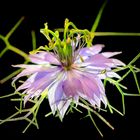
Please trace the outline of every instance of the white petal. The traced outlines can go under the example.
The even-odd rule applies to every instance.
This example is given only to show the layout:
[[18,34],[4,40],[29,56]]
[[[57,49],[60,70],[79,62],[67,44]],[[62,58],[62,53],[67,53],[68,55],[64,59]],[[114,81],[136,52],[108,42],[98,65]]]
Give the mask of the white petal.
[[126,64],[121,61],[117,59],[112,59],[112,61],[113,61],[115,65],[120,66],[125,66]]
[[91,53],[92,55],[99,54],[97,53],[101,52],[102,48],[106,46],[103,44],[96,44],[89,48],[90,52],[88,53]]
[[112,71],[108,72],[107,72],[103,74],[98,74],[98,76],[100,79],[104,79],[108,77],[112,78],[116,78],[120,79],[121,77],[116,73]]
[[113,56],[116,55],[123,53],[121,52],[106,52],[102,53],[103,56],[108,58]]
[[76,102],[76,107],[78,105],[79,101],[79,96],[75,96],[74,99],[75,104]]
[[105,94],[101,94],[101,100],[104,104],[106,108],[108,103],[107,101],[107,98]]
[[100,100],[96,95],[95,93],[94,95],[94,99],[96,103],[96,104],[100,109]]
[[104,74],[98,74],[98,77],[101,79],[105,79],[107,76]]
[[90,104],[94,107],[95,107],[96,103],[94,100],[88,99],[89,102],[90,100]]
[[[48,98],[51,109],[53,114],[55,114],[56,110],[57,110],[56,99],[55,93],[56,93],[57,88],[59,84],[59,83],[63,81],[65,77],[65,73],[60,73],[53,83],[50,85],[49,84],[48,91]],[[62,97],[63,99],[63,96]]]
[[62,120],[71,102],[71,99],[65,99],[67,98],[63,99],[59,102],[58,107],[58,108],[60,115],[61,120]]
[[106,73],[107,77],[113,78],[114,77],[120,79],[121,78],[117,73],[110,71],[112,72],[108,72]]
[[22,85],[18,87],[16,91],[19,91],[23,89],[29,88],[34,81],[37,74],[36,72],[35,74],[31,75]]
[[59,83],[60,82],[56,82],[51,88],[49,88],[48,92],[48,96],[49,104],[51,108],[53,115],[54,115],[57,109],[55,101],[55,92],[57,87]]

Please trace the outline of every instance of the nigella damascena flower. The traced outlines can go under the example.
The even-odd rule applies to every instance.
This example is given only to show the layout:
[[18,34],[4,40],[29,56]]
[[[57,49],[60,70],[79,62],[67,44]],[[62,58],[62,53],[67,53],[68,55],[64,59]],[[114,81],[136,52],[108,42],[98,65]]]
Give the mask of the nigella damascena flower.
[[24,76],[28,76],[28,79],[21,85],[15,91],[22,91],[22,94],[25,94],[24,101],[24,105],[29,99],[38,98],[42,94],[44,90],[48,89],[48,98],[51,109],[53,114],[57,112],[62,120],[68,108],[72,101],[78,105],[79,101],[79,98],[82,98],[90,103],[94,107],[100,109],[101,105],[101,101],[107,107],[107,102],[104,85],[103,84],[102,79],[105,79],[106,77],[117,78],[121,78],[118,74],[112,71],[112,67],[113,68],[126,65],[118,59],[110,58],[113,56],[122,53],[120,52],[101,52],[104,45],[100,44],[97,44],[90,47],[84,47],[84,43],[81,43],[81,39],[79,34],[73,39],[67,38],[65,45],[63,40],[60,45],[57,45],[53,47],[51,51],[40,51],[34,54],[30,54],[29,57],[32,64],[22,64],[14,66],[19,67],[25,69],[14,78],[13,83],[19,78]]

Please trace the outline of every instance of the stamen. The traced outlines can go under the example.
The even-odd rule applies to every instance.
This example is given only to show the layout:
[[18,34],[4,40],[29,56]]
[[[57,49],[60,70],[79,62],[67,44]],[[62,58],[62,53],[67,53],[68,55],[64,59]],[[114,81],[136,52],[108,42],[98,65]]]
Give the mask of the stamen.
[[80,55],[79,55],[81,62],[84,62],[84,60],[82,56]]
[[103,70],[102,70],[100,74],[105,74],[107,70],[105,69]]

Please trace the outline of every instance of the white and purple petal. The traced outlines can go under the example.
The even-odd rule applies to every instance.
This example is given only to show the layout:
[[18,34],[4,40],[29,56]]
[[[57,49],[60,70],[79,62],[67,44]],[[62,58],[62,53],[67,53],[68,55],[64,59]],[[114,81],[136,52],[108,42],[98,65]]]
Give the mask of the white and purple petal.
[[83,73],[82,73],[78,76],[80,77],[77,77],[80,82],[81,86],[80,84],[81,87],[80,90],[77,90],[80,96],[85,99],[87,100],[94,105],[96,104],[99,108],[100,106],[101,99],[105,105],[105,107],[107,103],[105,97],[106,97],[105,95],[105,91],[102,81],[97,77],[91,74],[85,73],[87,74]]
[[62,120],[71,102],[71,99],[66,96],[65,95],[63,89],[63,82],[61,79],[60,81],[56,81],[49,89],[48,96],[49,103],[53,114],[55,114],[55,113],[58,109],[60,117]]
[[101,53],[104,57],[109,58],[116,55],[123,53],[121,52],[104,52],[102,53]]
[[64,81],[63,85],[63,89],[66,96],[69,97],[74,97],[78,94],[77,93],[82,91],[82,86],[80,80],[79,81],[78,76],[77,78],[75,74],[73,78],[73,71],[70,72],[68,72],[68,78]]
[[30,54],[29,57],[31,61],[32,62],[36,64],[55,64],[59,65],[60,63],[57,59],[53,53],[47,52],[40,52],[36,54]]
[[86,56],[87,57],[92,56],[99,53],[100,51],[101,53],[101,51],[104,46],[103,44],[95,44],[97,45],[92,45],[94,46],[87,48],[89,47],[82,48],[79,53],[79,55],[83,56],[82,57]]
[[37,72],[44,72],[49,73],[50,72],[54,72],[60,67],[52,67],[54,66],[47,67],[39,65],[15,65],[14,67],[26,68],[15,77],[14,78],[12,82],[13,83],[18,79],[24,76],[32,75],[33,74]]

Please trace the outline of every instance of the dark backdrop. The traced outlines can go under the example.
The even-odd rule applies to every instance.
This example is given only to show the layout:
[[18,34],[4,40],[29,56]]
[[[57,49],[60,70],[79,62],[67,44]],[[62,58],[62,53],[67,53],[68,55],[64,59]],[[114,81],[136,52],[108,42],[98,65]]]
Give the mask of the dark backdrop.
[[[38,130],[33,126],[30,127],[25,134],[20,133],[24,128],[26,123],[23,121],[6,123],[0,126],[0,135],[6,138],[10,136],[12,138],[20,138],[30,139],[34,138],[45,139],[49,138],[54,139],[74,139],[78,138],[91,139],[102,139],[89,119],[79,120],[85,115],[76,112],[65,117],[63,122],[60,122],[60,120],[51,116],[48,118],[43,117],[49,109],[47,100],[42,105],[39,112],[38,118],[40,129]],[[94,3],[92,8],[88,14],[79,15],[80,11],[72,15],[67,15],[65,11],[63,14],[57,15],[56,14],[50,15],[46,14],[42,15],[24,15],[25,19],[19,27],[15,32],[10,39],[11,44],[23,50],[28,53],[31,49],[32,45],[31,38],[31,32],[33,29],[36,33],[37,41],[37,46],[45,45],[45,38],[40,32],[40,28],[43,28],[45,22],[48,22],[49,28],[52,29],[62,27],[64,22],[65,18],[67,18],[76,24],[81,29],[85,28],[90,30],[96,16],[101,5],[100,1]],[[97,124],[101,130],[104,135],[104,139],[113,140],[118,140],[123,138],[128,139],[128,138],[139,139],[139,130],[140,120],[139,122],[140,114],[139,116],[140,98],[138,97],[125,97],[126,111],[126,115],[123,117],[116,113],[112,114],[108,113],[103,114],[106,118],[115,128],[113,131],[107,126],[99,119],[95,117]],[[133,2],[122,3],[115,1],[109,1],[102,16],[99,26],[96,31],[121,32],[140,32],[140,26],[139,15],[140,11],[137,3]],[[140,51],[140,37],[95,37],[93,44],[100,43],[105,44],[106,48],[104,48],[104,51],[122,51],[123,53],[116,57],[127,63],[132,60]],[[6,53],[1,61],[0,58],[0,78],[2,78],[14,70],[11,66],[13,64],[18,64],[23,62],[23,59],[16,55],[11,52]],[[0,34],[5,35],[23,15],[6,15],[4,16],[0,16]],[[0,117],[4,117],[11,114],[14,110],[13,108],[17,104],[12,102],[8,99],[0,99]],[[122,110],[121,105],[121,101],[118,91],[112,86],[107,86],[106,93],[113,105]],[[5,85],[0,85],[0,94],[4,95],[12,92],[13,90],[10,86],[11,80],[4,84]],[[129,86],[129,90],[133,92],[137,92],[135,85],[133,81],[132,76],[131,76],[123,83]],[[4,45],[2,41],[0,41],[0,51]],[[137,66],[138,66],[138,61],[136,62]]]

